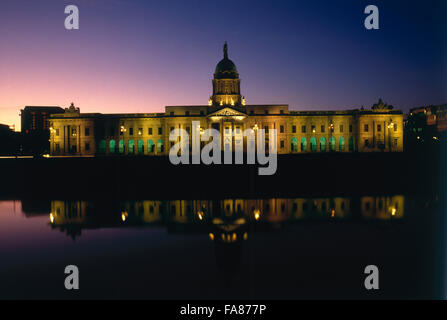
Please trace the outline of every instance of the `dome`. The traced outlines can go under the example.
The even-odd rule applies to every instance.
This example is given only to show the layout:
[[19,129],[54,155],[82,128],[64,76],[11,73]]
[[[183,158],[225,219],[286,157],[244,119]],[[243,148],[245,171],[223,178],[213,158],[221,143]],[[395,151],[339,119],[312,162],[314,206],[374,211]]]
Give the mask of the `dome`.
[[217,65],[215,70],[214,77],[217,79],[223,79],[227,78],[231,79],[238,78],[238,74],[236,66],[233,61],[228,58],[227,43],[225,43],[224,46],[224,57]]

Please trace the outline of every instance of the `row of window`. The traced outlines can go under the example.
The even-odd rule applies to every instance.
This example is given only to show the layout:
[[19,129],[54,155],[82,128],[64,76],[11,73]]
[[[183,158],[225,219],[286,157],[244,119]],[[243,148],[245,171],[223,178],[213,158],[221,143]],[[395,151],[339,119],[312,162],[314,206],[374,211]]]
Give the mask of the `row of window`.
[[[371,202],[367,201],[369,202],[364,202],[364,206],[367,211],[371,210],[371,209],[376,207],[375,205],[373,206],[372,207]],[[378,201],[377,205],[377,209],[381,210],[384,209],[384,204],[382,199]],[[398,202],[395,202],[394,207],[397,211],[399,207]]]
[[[309,203],[309,207],[307,202],[303,202],[302,205],[302,211],[313,210],[318,210],[318,204],[317,202]],[[325,211],[329,209],[326,202],[321,202],[321,211]],[[292,207],[292,211],[294,212],[298,211],[298,204],[294,202]],[[341,202],[340,204],[340,208],[341,210],[345,210],[345,202]],[[333,203],[329,206],[331,209],[335,209],[335,203]]]
[[[185,111],[184,114],[181,114],[182,115],[186,116],[190,116],[191,115],[190,111]],[[252,115],[259,114],[261,113],[255,113],[255,110],[250,110],[249,114]],[[264,110],[264,115],[269,115],[270,113],[270,111],[268,110]],[[174,112],[175,111],[170,111],[169,115],[172,116],[173,116],[177,114]],[[285,113],[283,109],[279,110],[279,114],[284,115],[282,114],[286,114]],[[202,116],[204,115],[204,111],[202,110],[200,110],[199,113],[200,116]],[[278,114],[276,113],[271,113],[274,114]],[[179,113],[177,115],[180,115]]]
[[[271,114],[270,113],[269,110],[264,110],[264,114],[267,115]],[[254,110],[250,110],[250,115],[255,115],[255,111]],[[282,109],[278,110],[281,112],[278,114],[284,114],[284,110]]]
[[[106,131],[104,136],[115,136],[115,127],[111,127],[108,135]],[[84,136],[90,136],[90,128],[84,128]],[[301,128],[301,133],[307,133],[307,126],[303,125]],[[312,124],[310,129],[311,133],[316,133],[316,126]],[[77,128],[72,128],[71,131],[72,136],[76,136],[77,132]],[[129,135],[132,136],[134,135],[134,128],[130,126],[129,131]],[[147,133],[149,135],[153,135],[153,128],[149,126]],[[364,123],[364,132],[369,132],[369,125]],[[377,132],[382,132],[382,125],[377,123]],[[284,133],[285,129],[284,125],[280,125],[279,128],[280,133]],[[326,130],[325,125],[321,125],[320,130],[321,133],[325,133]],[[163,135],[163,128],[158,126],[158,135]],[[137,132],[138,136],[143,134],[143,128],[138,128]],[[344,132],[344,125],[339,125],[339,132],[342,133]],[[296,133],[297,129],[296,125],[292,125],[292,133]],[[334,127],[332,124],[329,128],[329,132],[334,133]],[[55,129],[55,135],[58,136],[60,135],[59,128]],[[122,127],[120,131],[120,135],[123,135],[126,130]],[[393,124],[393,130],[396,131],[398,127],[397,124]],[[228,134],[230,129],[229,127],[225,127],[225,133]],[[269,127],[264,125],[265,132],[268,133]],[[239,134],[240,132],[240,128],[236,126],[236,133]],[[349,133],[352,133],[352,125],[349,125]],[[185,128],[187,132],[190,133],[190,128],[189,126]],[[171,132],[175,128],[171,127]]]
[[[185,111],[184,115],[186,116],[190,116],[190,111]],[[204,111],[202,110],[200,110],[200,116],[203,116],[204,115]],[[170,116],[174,116],[175,114],[175,112],[171,111],[170,114]]]
[[[337,208],[335,203],[328,204],[324,201],[320,203],[320,209],[318,204],[315,200],[314,202],[305,202],[301,203],[301,211],[313,210],[311,211],[319,210],[324,211]],[[263,207],[263,213],[270,213],[271,208],[269,203],[265,203]],[[144,214],[144,206],[142,205],[134,210],[140,215]],[[293,202],[292,207],[292,212],[298,212],[298,203]],[[286,203],[281,203],[280,207],[280,211],[284,213],[286,212]],[[191,206],[187,205],[186,206],[185,214],[193,213]],[[236,204],[236,212],[242,212],[243,210],[241,204]],[[340,207],[341,211],[346,209],[345,202],[341,202]],[[171,212],[173,213],[177,211],[176,205],[171,205]],[[226,205],[224,209],[228,212],[232,212],[230,205]],[[150,205],[149,208],[149,213],[154,213],[154,206]],[[159,213],[163,213],[163,206],[158,206]],[[254,212],[256,208],[254,206],[251,208],[251,212]],[[274,210],[275,213],[278,210]],[[179,215],[182,215],[181,211]]]
[[[136,150],[138,154],[143,154],[145,149],[145,144],[144,140],[140,139],[137,141],[137,145],[135,147],[135,141],[132,139],[128,141],[127,149],[129,154],[134,154]],[[109,153],[112,154],[116,153],[123,154],[125,153],[126,146],[125,145],[124,140],[119,140],[117,147],[115,140],[109,140]],[[147,151],[150,153],[157,151],[157,153],[162,153],[164,150],[164,143],[162,139],[157,140],[155,144],[151,138],[147,142]],[[107,144],[105,140],[101,140],[99,143],[98,153],[102,154],[106,153],[106,148]]]
[[[365,139],[364,142],[364,146],[367,147],[374,147],[374,145],[370,143],[369,139]],[[384,149],[385,149],[385,142],[383,141],[378,141],[377,144],[378,147]],[[397,147],[398,145],[398,138],[394,138],[393,141],[393,147]]]
[[[330,137],[328,143],[325,137],[321,137],[319,140],[319,150],[323,152],[328,151],[336,151],[336,141],[334,137]],[[308,150],[308,143],[306,138],[302,137],[300,141],[300,150],[303,152],[310,151],[314,152],[317,151],[317,138],[313,137],[309,139],[310,148]],[[291,152],[298,152],[298,141],[296,137],[292,137],[291,142]],[[345,151],[345,141],[344,137],[339,137],[338,150],[340,151]],[[348,141],[348,151],[354,151],[354,138],[350,137]]]
[[[59,143],[55,143],[54,149],[55,153],[59,153],[60,151],[60,145]],[[70,150],[71,153],[75,153],[79,150],[77,150],[77,145],[71,145]],[[90,143],[88,142],[87,141],[84,145],[84,150],[86,151],[90,151]]]
[[[108,145],[109,147],[109,153],[112,154],[116,153],[123,154],[125,153],[126,146],[125,145],[124,140],[119,140],[118,145],[117,145],[115,140],[110,140]],[[145,142],[141,139],[137,141],[137,146],[135,146],[135,141],[132,139],[128,141],[127,149],[129,154],[135,153],[135,147],[137,148],[137,153],[144,153],[145,147]],[[153,140],[148,140],[147,144],[147,148],[148,152],[152,153],[156,151],[161,154],[164,150],[164,143],[162,139],[159,139],[155,144]],[[106,140],[102,140],[99,142],[98,153],[105,154],[107,145]],[[71,153],[77,153],[77,145],[71,145],[70,150]],[[84,148],[85,151],[90,151],[90,143],[85,141]],[[60,144],[55,142],[55,152],[58,153],[60,152]]]
[[[326,139],[323,137],[319,140],[320,151],[336,151],[335,138],[331,137],[329,140],[329,145],[327,149]],[[123,140],[119,140],[118,151],[116,149],[116,143],[114,139],[109,142],[109,153],[124,153],[125,146]],[[308,151],[307,139],[302,137],[300,145],[300,150],[304,152]],[[317,142],[316,138],[310,138],[310,151],[317,151]],[[128,153],[135,153],[135,145],[134,140],[129,140],[128,146]],[[294,152],[298,151],[298,143],[296,138],[292,138],[291,147],[291,151]],[[101,140],[99,147],[99,153],[106,153],[106,140]],[[155,152],[155,145],[152,140],[148,140],[147,150],[151,153]],[[339,140],[339,151],[345,151],[345,142],[343,136]],[[164,145],[161,139],[157,143],[157,152],[160,153],[164,151]],[[140,139],[138,142],[138,153],[144,153],[144,142]],[[349,141],[349,151],[354,151],[354,144],[352,136]],[[86,141],[84,151],[90,151],[90,143]],[[371,146],[368,139],[364,139],[364,147],[369,147]],[[60,147],[59,143],[55,143],[55,151],[60,153]],[[76,145],[71,145],[71,152],[76,153],[77,149]],[[280,140],[280,147],[282,150],[285,146],[285,140]],[[398,147],[398,140],[397,138],[393,140],[393,147]],[[378,147],[386,148],[384,143],[378,143]],[[266,150],[268,150],[268,141],[266,144]],[[171,147],[173,146],[174,142],[171,142]],[[202,143],[200,147],[204,147]]]
[[[301,128],[301,133],[307,133],[307,127],[306,125],[302,125]],[[316,133],[316,127],[315,125],[311,125],[310,128],[310,132],[312,133]],[[321,133],[325,133],[326,132],[326,128],[325,125],[321,125],[320,127],[320,131]],[[335,131],[335,127],[334,125],[330,125],[328,130],[332,133]],[[344,125],[340,124],[342,125],[339,125],[339,132],[342,133],[344,132]],[[292,133],[296,133],[297,132],[297,128],[296,125],[293,125],[292,128]],[[353,129],[352,125],[349,125],[349,131],[351,134]]]
[[[129,129],[129,134],[130,136],[134,135],[134,129],[135,128],[131,127]],[[158,127],[158,132],[157,130],[158,135],[162,135],[163,133],[163,129],[162,127]],[[153,128],[151,127],[149,127],[147,133],[149,135],[153,135]],[[140,135],[144,134],[143,133],[143,128],[138,128],[137,130],[137,134]],[[113,128],[110,129],[110,135],[108,136],[114,136],[115,134],[115,129]],[[126,130],[122,126],[122,128],[120,131],[120,135],[123,135]],[[107,133],[105,133],[105,136],[107,136]],[[171,129],[173,129],[172,127]]]
[[[369,126],[368,124],[364,124],[364,132],[369,132]],[[377,132],[382,132],[382,126],[381,124],[377,124]],[[397,124],[393,124],[393,130],[397,132],[398,126]]]
[[[84,129],[84,136],[90,136],[90,127],[89,129],[88,127]],[[71,134],[72,136],[76,136],[77,134],[77,129],[75,128],[71,128]],[[57,128],[55,130],[55,136],[59,136],[60,134],[60,130],[61,129]]]
[[[328,143],[327,142],[325,137],[321,137],[319,140],[319,151],[336,151],[336,142],[334,137],[330,137]],[[300,142],[300,150],[303,152],[310,151],[317,152],[317,139],[313,137],[309,139],[309,149],[307,140],[304,136]],[[117,147],[115,140],[109,140],[109,154],[118,153],[123,154],[125,150],[125,144],[124,140],[119,140]],[[164,143],[162,139],[157,140],[156,145],[152,139],[147,140],[147,151],[151,153],[155,152],[155,148],[157,148],[157,153],[162,153],[164,150]],[[107,141],[102,139],[99,143],[98,153],[102,154],[106,153]],[[139,139],[137,143],[137,153],[144,153],[145,147],[145,140]],[[298,140],[294,137],[291,138],[291,152],[298,152]],[[128,153],[135,153],[135,141],[132,139],[128,141]],[[344,137],[339,137],[338,150],[340,151],[345,151],[345,141]],[[350,151],[354,151],[354,138],[350,136],[348,146]],[[85,142],[84,151],[90,151],[90,142]],[[70,150],[72,153],[76,153],[77,149],[76,145],[72,145]],[[55,143],[55,151],[60,153],[60,147],[59,143]],[[282,150],[285,146],[285,140],[280,140],[280,147]],[[365,140],[365,146],[369,146],[368,140]],[[394,145],[397,146],[397,139],[394,139]],[[266,150],[268,150],[268,142],[266,142]],[[175,143],[171,142],[171,148]],[[202,142],[201,147],[205,144]]]

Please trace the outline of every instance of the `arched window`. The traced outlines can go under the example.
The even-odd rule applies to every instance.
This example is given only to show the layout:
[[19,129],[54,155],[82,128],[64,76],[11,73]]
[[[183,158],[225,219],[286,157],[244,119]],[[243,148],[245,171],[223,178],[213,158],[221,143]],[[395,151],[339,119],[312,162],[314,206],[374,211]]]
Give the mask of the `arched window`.
[[157,153],[161,153],[164,152],[164,143],[162,139],[159,139],[157,142]]
[[116,144],[115,140],[110,140],[109,145],[109,152],[110,154],[114,154],[116,152],[115,148],[116,150]]
[[310,140],[310,148],[312,152],[315,152],[317,148],[316,147],[316,138],[314,137],[313,136]]
[[301,139],[301,151],[303,151],[303,152],[307,151],[307,139],[303,137]]
[[144,141],[141,139],[139,139],[138,142],[138,154],[143,154],[144,152]]
[[155,150],[155,145],[152,139],[148,140],[148,151],[149,153],[153,153]]
[[344,137],[340,137],[339,142],[339,151],[345,151],[345,142]]
[[119,140],[118,148],[118,152],[121,154],[125,153],[124,152],[125,146],[124,148],[125,144],[124,146],[124,140]]
[[132,139],[130,139],[128,143],[129,147],[128,148],[128,152],[129,154],[133,154],[135,153],[134,146],[135,148],[134,144],[134,140]]
[[334,137],[332,135],[329,139],[329,149],[331,152],[336,151],[336,142]]
[[326,139],[323,137],[321,137],[320,140],[320,151],[325,152],[326,150]]
[[106,152],[106,141],[104,140],[100,140],[99,144],[99,148],[98,152],[101,154],[105,154]]
[[296,137],[292,137],[291,142],[291,151],[294,152],[298,151],[298,143]]
[[349,151],[354,151],[354,138],[351,136],[349,139]]

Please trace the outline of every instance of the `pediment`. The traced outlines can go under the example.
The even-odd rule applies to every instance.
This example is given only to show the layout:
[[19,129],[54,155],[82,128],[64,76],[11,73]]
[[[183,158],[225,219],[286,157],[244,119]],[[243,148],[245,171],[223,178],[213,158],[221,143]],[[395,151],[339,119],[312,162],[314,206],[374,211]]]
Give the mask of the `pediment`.
[[225,107],[212,113],[207,116],[210,117],[231,117],[235,116],[240,117],[244,117],[248,116],[244,113],[229,107]]

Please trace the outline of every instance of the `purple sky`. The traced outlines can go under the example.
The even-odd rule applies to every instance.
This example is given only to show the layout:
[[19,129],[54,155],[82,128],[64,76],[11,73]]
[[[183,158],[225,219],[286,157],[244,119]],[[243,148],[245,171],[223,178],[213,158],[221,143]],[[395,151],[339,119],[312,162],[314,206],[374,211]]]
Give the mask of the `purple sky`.
[[[1,0],[0,7],[0,123],[15,124],[19,130],[19,110],[26,105],[58,105],[66,107],[73,101],[84,112],[162,112],[166,105],[206,104],[211,91],[211,79],[216,64],[222,57],[222,46],[225,40],[229,43],[229,57],[236,63],[241,79],[241,90],[248,104],[286,103],[293,110],[341,109],[373,105],[379,98],[405,111],[416,106],[446,103],[446,6],[443,0],[407,1],[364,1],[360,0],[314,1],[215,1],[181,0],[177,1],[99,0],[66,1],[54,0]],[[78,5],[80,12],[80,30],[67,31],[64,27],[64,7],[69,4]],[[380,29],[369,31],[364,28],[364,8],[369,4],[378,5],[380,12]]]

